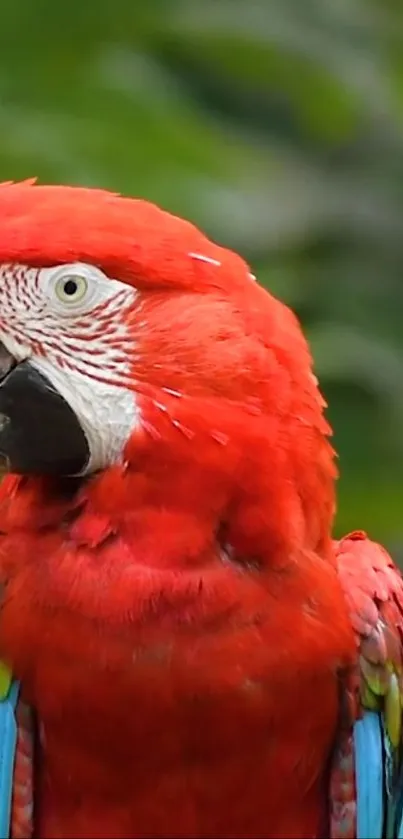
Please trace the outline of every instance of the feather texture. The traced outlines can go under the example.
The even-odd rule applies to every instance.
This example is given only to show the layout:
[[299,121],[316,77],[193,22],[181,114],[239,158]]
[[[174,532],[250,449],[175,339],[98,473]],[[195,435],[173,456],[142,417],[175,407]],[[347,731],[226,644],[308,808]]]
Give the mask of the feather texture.
[[[355,783],[350,785],[350,808],[356,811],[356,834],[347,832],[338,811],[333,824],[333,836],[356,835],[358,839],[383,839],[395,839],[399,834],[401,818],[401,802],[403,794],[402,753],[402,725],[403,599],[403,578],[384,548],[368,539],[365,533],[357,530],[335,545],[339,572],[349,609],[353,627],[356,634],[360,687],[354,726],[353,754],[354,762],[350,762],[349,773],[354,765]],[[333,770],[336,779],[344,770],[343,762],[337,758]]]

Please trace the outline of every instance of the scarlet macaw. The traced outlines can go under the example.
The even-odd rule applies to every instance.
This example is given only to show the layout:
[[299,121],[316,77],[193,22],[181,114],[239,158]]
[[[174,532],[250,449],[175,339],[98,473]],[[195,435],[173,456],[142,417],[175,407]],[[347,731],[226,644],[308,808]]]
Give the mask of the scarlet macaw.
[[[193,226],[144,201],[123,198],[100,190],[36,185],[26,182],[0,186],[0,448],[11,469],[0,488],[0,656],[15,678],[10,687],[4,670],[0,767],[4,831],[8,830],[7,790],[11,790],[11,836],[47,839],[81,837],[300,838],[398,836],[401,817],[401,733],[403,581],[388,554],[359,531],[339,542],[332,541],[336,469],[324,409],[305,339],[293,313],[257,284],[243,259],[209,240]],[[18,739],[14,754],[14,707]]]

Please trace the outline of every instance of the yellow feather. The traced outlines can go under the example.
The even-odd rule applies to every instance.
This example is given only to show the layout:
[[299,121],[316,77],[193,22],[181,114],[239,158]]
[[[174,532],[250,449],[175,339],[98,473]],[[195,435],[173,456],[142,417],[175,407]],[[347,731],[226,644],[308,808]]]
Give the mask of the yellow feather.
[[389,689],[385,698],[385,720],[387,732],[394,749],[398,747],[400,741],[401,729],[401,703],[398,678],[394,672],[390,678]]
[[4,663],[0,661],[0,702],[7,698],[9,691],[12,679],[12,675],[10,670]]

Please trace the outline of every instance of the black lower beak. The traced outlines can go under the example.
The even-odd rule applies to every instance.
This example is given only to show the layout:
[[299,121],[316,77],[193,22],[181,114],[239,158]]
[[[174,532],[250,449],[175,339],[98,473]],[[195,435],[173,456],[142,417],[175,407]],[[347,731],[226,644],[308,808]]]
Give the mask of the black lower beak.
[[8,468],[14,473],[37,475],[76,475],[83,472],[89,460],[89,448],[87,439],[76,415],[65,399],[59,394],[50,381],[37,370],[31,361],[23,361],[17,364],[0,344],[0,454],[7,460]]

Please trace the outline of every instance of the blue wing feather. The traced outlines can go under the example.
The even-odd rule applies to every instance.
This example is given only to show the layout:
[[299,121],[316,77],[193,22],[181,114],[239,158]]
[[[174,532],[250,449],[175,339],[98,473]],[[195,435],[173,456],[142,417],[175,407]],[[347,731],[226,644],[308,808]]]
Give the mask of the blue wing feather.
[[378,714],[368,710],[354,725],[354,739],[357,809],[357,839],[382,839],[384,816],[384,791],[382,734],[380,718]]
[[0,703],[0,839],[7,839],[10,835],[10,828],[12,793],[14,763],[16,750],[17,738],[17,729],[15,713],[19,690],[19,683],[15,681],[11,683],[10,689],[7,695]]

